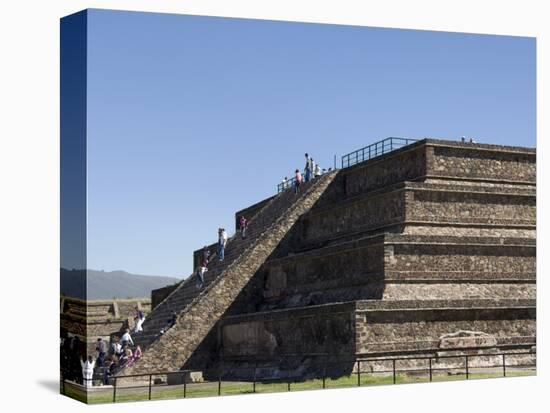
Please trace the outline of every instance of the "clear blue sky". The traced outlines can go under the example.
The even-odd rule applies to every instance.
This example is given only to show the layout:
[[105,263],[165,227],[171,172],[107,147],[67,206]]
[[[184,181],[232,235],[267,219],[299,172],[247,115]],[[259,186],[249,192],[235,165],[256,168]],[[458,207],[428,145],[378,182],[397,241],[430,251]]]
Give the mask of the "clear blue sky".
[[233,230],[233,212],[274,194],[276,183],[303,164],[303,152],[308,152],[324,167],[332,166],[334,154],[340,156],[387,136],[459,138],[463,135],[475,137],[479,142],[535,146],[535,39],[526,38],[205,17],[91,10],[88,19],[88,268],[109,270],[122,269],[134,273],[183,277],[192,271],[192,251],[215,240],[218,226]]

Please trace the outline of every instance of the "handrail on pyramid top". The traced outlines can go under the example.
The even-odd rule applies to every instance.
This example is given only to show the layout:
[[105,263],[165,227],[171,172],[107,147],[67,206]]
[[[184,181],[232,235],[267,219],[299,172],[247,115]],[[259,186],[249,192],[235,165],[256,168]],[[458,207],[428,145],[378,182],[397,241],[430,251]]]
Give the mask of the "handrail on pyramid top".
[[341,165],[342,169],[361,163],[411,144],[417,141],[417,139],[394,137],[389,137],[342,156]]

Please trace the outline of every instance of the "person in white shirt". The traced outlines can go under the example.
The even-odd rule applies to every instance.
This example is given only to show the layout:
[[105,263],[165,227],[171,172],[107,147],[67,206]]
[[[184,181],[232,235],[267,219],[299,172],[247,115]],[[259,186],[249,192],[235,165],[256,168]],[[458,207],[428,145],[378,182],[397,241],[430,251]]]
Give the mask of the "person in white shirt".
[[134,332],[137,333],[143,331],[142,325],[145,320],[145,316],[143,312],[137,306],[135,307],[136,313],[136,318],[135,316],[136,323]]
[[121,354],[122,350],[122,346],[118,340],[112,344],[113,354],[117,356],[118,356]]
[[197,272],[197,287],[198,289],[202,289],[204,285],[204,275],[208,270],[204,263],[202,265],[198,267]]
[[134,344],[134,343],[130,335],[130,331],[131,330],[127,329],[126,330],[122,337],[121,336],[122,346],[124,349],[124,346],[129,344],[133,346]]
[[286,190],[288,187],[288,179],[286,176],[282,181],[282,190]]
[[93,360],[92,356],[88,356],[88,357],[87,361],[81,360],[82,374],[85,386],[88,387],[92,387],[93,383],[93,375],[95,364],[95,360]]
[[219,259],[220,261],[224,261],[225,249],[227,241],[227,234],[224,228],[220,228],[219,231],[218,247],[219,251],[218,250]]
[[310,177],[312,180],[315,176],[316,163],[315,162],[313,159],[314,158],[310,158],[311,175]]
[[317,163],[315,166],[314,172],[314,176],[317,177],[321,176],[321,169],[319,165]]

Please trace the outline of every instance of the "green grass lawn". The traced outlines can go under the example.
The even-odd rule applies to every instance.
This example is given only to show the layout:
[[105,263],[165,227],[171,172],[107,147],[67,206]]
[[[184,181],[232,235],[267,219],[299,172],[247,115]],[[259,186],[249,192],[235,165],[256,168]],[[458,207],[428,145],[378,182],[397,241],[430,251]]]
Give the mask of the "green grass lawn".
[[[393,376],[384,374],[361,373],[360,377],[356,374],[335,378],[326,378],[324,385],[326,389],[350,387],[365,386],[393,384]],[[291,382],[271,382],[255,383],[255,393],[266,393],[296,391],[323,389],[323,379],[311,379],[311,380]],[[218,382],[190,383],[185,389],[185,398],[218,396]],[[151,400],[184,398],[184,385],[178,385],[168,386],[164,385],[156,385],[151,388]],[[133,388],[122,388],[118,387],[116,395],[116,402],[149,400],[149,391],[147,387]],[[253,382],[222,382],[220,395],[246,394],[254,392]],[[87,400],[89,404],[108,403],[113,403],[113,388],[105,388],[105,391],[97,391],[88,395]],[[396,384],[429,382],[429,374],[409,374],[397,373],[396,378]],[[461,380],[467,379],[465,374],[448,374],[435,372],[431,379],[435,382]],[[483,372],[472,369],[468,379],[478,379],[502,377],[502,371]],[[66,385],[66,395],[80,401],[86,402],[86,395],[83,391]],[[507,372],[507,377],[522,376],[531,376],[536,374],[534,370],[526,370],[512,369]]]

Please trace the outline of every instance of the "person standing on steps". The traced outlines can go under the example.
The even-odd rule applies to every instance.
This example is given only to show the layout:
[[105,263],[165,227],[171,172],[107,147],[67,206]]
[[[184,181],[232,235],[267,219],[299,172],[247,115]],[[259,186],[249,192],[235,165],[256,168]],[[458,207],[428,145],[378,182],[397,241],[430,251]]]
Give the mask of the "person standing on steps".
[[282,181],[282,190],[286,190],[288,187],[288,177],[287,179],[286,175]]
[[142,351],[140,346],[138,345],[137,345],[133,355],[133,362],[134,362],[140,359],[142,355]]
[[197,272],[197,287],[198,289],[202,289],[204,285],[204,273],[208,271],[206,262],[203,262],[201,266],[198,267]]
[[170,328],[174,325],[176,324],[177,320],[177,313],[174,311],[172,311],[172,313],[171,318],[169,323],[168,328]]
[[321,169],[319,165],[320,164],[316,164],[315,166],[314,173],[314,177],[317,178],[321,176]]
[[128,329],[127,328],[121,339],[122,343],[121,343],[123,350],[125,346],[130,345],[134,346],[134,343],[130,335],[130,330]]
[[218,254],[220,262],[224,261],[225,249],[227,241],[227,234],[224,228],[219,228],[219,229],[218,250],[219,248]]
[[208,250],[208,246],[205,245],[203,249],[203,262],[205,262],[207,266],[210,259],[210,255],[211,255],[209,248]]
[[82,358],[81,363],[83,380],[86,387],[92,387],[93,383],[93,374],[95,366],[95,362],[90,354],[85,362]]
[[106,354],[107,352],[107,346],[105,342],[103,341],[101,337],[97,339],[97,343],[96,350],[98,354],[96,360],[98,367],[102,367],[104,363]]
[[120,344],[119,337],[117,336],[115,336],[111,345],[111,351],[113,356],[119,356],[122,351],[122,345]]
[[246,238],[246,231],[248,226],[248,222],[244,216],[241,216],[239,224],[240,224],[240,228],[241,238],[244,239]]
[[296,169],[295,173],[294,190],[296,195],[299,191],[299,188],[301,184],[302,180],[302,176],[299,170],[300,169]]
[[304,182],[307,183],[311,178],[312,169],[311,168],[311,159],[308,154],[309,153],[305,153],[306,163],[304,169],[304,173],[305,177]]
[[142,325],[145,320],[145,316],[143,312],[137,306],[135,307],[136,313],[136,318],[135,316],[136,323],[134,332],[137,333],[143,331]]

